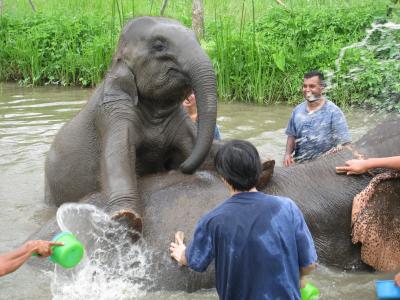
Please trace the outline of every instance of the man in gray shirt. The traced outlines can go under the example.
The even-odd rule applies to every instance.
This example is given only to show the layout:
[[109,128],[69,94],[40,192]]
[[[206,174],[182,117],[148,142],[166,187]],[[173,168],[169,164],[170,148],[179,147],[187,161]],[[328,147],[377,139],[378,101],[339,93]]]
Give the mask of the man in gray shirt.
[[342,111],[333,103],[325,98],[323,94],[324,88],[324,78],[322,73],[317,71],[312,71],[304,74],[303,91],[305,101],[294,108],[286,130],[287,138],[287,143],[283,163],[285,166],[289,166],[296,162],[302,162],[313,159],[319,156],[334,147],[347,144],[351,142],[345,117]]

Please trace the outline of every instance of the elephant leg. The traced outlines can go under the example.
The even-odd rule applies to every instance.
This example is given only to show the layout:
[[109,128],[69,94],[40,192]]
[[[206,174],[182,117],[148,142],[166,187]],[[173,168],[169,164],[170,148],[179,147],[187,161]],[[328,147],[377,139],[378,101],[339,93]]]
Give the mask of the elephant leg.
[[142,218],[142,208],[137,185],[136,162],[136,143],[139,143],[136,137],[138,136],[131,123],[124,118],[117,120],[107,127],[103,137],[102,168],[102,187],[106,197],[106,201],[105,210],[112,218],[123,223],[127,223],[131,229],[141,232],[143,227]]

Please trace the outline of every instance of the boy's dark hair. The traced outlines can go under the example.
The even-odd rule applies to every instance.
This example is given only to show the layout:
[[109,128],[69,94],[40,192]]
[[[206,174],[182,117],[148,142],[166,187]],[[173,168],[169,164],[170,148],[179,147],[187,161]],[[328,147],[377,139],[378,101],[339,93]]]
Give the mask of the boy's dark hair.
[[320,82],[322,86],[325,86],[324,80],[324,76],[322,72],[315,70],[311,70],[313,71],[310,71],[304,74],[304,79],[308,79],[316,76],[318,77]]
[[215,157],[214,162],[218,174],[226,181],[237,191],[247,191],[255,187],[258,182],[262,169],[259,155],[256,148],[250,142],[239,140],[233,140],[224,144],[218,151]]

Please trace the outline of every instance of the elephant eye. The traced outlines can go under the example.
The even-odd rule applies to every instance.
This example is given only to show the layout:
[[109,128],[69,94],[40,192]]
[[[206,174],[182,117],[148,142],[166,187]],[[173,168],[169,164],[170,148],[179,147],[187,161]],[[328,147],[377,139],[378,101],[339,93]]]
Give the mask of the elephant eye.
[[162,41],[158,40],[154,42],[152,46],[152,48],[156,51],[160,52],[164,50],[165,50],[166,46],[165,45]]

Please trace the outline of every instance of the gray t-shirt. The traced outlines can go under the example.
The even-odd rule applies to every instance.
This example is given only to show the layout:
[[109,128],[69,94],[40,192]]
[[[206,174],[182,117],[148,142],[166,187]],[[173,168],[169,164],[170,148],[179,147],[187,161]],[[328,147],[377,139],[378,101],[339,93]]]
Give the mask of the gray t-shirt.
[[296,137],[295,148],[294,159],[299,162],[315,158],[326,152],[332,148],[342,144],[349,143],[351,140],[344,114],[335,104],[328,100],[326,100],[325,104],[318,110],[311,113],[307,110],[307,105],[306,101],[296,106],[293,111],[286,130],[286,135]]

